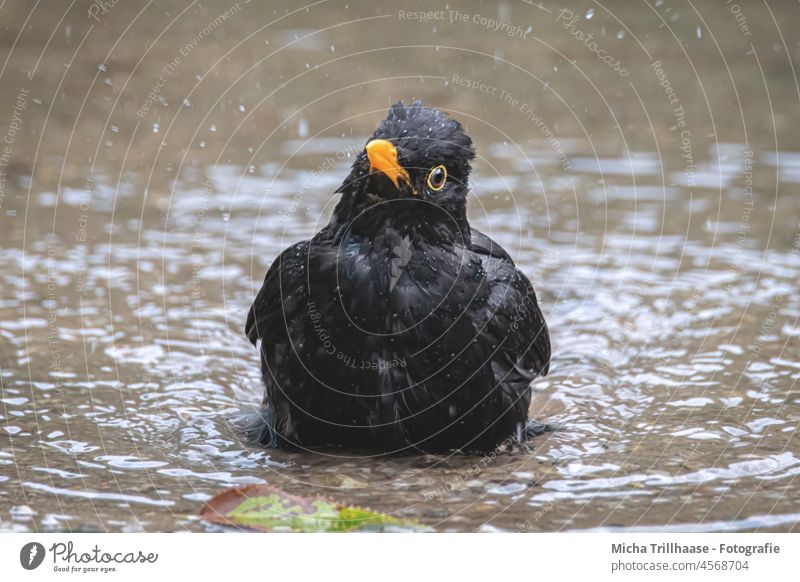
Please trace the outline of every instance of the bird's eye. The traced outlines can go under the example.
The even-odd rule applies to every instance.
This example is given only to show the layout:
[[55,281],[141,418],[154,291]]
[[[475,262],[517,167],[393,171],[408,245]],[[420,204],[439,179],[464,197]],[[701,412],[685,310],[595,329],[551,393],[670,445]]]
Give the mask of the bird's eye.
[[443,188],[447,179],[447,171],[444,165],[439,165],[430,171],[427,178],[427,184],[431,191],[438,191]]

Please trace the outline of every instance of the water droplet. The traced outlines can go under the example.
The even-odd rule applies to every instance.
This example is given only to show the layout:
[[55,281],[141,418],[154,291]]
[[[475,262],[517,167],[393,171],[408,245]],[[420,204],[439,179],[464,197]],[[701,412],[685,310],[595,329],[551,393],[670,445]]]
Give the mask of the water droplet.
[[616,38],[618,39],[622,39],[625,37],[626,33],[624,30],[621,30],[617,33]]
[[154,123],[152,129],[153,133],[158,133],[160,129],[160,125],[158,123]]
[[585,17],[587,20],[592,18],[594,15],[594,10],[595,9],[591,8],[587,10],[585,14]]
[[309,127],[308,123],[306,119],[300,119],[298,123],[297,130],[298,136],[302,138],[307,137],[309,131]]

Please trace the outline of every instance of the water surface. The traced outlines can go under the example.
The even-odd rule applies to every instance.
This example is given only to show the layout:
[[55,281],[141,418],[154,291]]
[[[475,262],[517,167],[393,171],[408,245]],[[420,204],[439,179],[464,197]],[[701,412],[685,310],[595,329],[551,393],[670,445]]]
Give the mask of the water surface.
[[[520,2],[399,5],[385,2],[239,3],[186,1],[118,3],[101,12],[88,3],[46,7],[29,1],[0,6],[0,140],[0,170],[0,525],[4,530],[204,530],[195,517],[204,501],[228,486],[267,482],[299,495],[317,494],[418,520],[439,530],[797,530],[800,516],[798,423],[800,419],[800,295],[800,91],[797,81],[800,34],[788,24],[798,15],[795,3],[643,2],[634,10],[621,2],[583,3],[580,7]],[[471,221],[506,247],[535,284],[553,339],[551,373],[535,383],[531,414],[566,427],[532,442],[529,449],[494,455],[389,457],[356,451],[288,453],[243,445],[226,419],[260,400],[257,354],[242,335],[246,310],[276,253],[324,226],[351,159],[394,100],[413,97],[449,111],[465,123],[478,148],[470,202]],[[422,9],[443,11],[422,22],[407,14]]]

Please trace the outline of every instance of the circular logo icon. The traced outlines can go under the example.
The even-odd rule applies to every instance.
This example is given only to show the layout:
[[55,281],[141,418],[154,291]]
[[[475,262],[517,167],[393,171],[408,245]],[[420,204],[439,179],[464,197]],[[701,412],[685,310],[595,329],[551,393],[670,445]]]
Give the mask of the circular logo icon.
[[37,542],[30,542],[23,546],[20,552],[20,562],[23,568],[27,570],[33,570],[40,566],[45,557],[45,549],[43,545]]

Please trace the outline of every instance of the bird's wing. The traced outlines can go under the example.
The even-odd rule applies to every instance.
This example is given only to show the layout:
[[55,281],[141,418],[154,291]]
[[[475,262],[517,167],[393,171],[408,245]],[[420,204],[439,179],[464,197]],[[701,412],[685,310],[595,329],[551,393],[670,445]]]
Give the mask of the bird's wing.
[[255,345],[257,340],[269,337],[270,333],[285,333],[287,321],[292,319],[298,308],[302,307],[306,293],[306,269],[309,241],[302,241],[287,249],[277,257],[267,272],[262,286],[249,310],[245,328],[245,333],[250,342]]
[[489,280],[490,290],[487,311],[486,333],[490,334],[495,341],[503,343],[498,351],[502,352],[509,367],[531,379],[539,375],[547,375],[551,354],[549,332],[530,281],[516,266],[506,251],[489,237],[477,230],[472,228],[470,250],[480,256]]
[[514,264],[509,254],[497,243],[488,236],[473,227],[471,230],[471,245],[470,250],[484,256],[493,257],[508,262],[513,266]]

